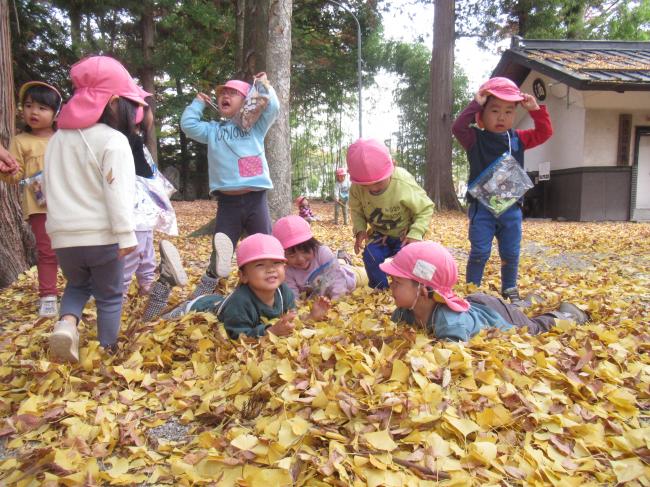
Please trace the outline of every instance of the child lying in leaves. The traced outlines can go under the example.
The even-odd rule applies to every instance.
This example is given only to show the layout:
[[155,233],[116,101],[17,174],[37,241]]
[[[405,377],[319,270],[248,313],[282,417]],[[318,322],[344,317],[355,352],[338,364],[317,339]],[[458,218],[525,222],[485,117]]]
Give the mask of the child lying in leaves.
[[[263,234],[254,234],[241,241],[237,248],[236,254],[240,283],[233,293],[227,296],[216,294],[207,294],[182,303],[161,317],[166,319],[177,318],[193,311],[213,313],[222,321],[230,339],[236,339],[242,334],[251,337],[262,337],[268,332],[278,336],[289,336],[295,327],[296,307],[293,293],[284,282],[286,260],[282,246],[275,237]],[[162,241],[160,247],[161,261],[159,278],[152,288],[150,298],[142,319],[148,321],[157,318],[166,306],[172,287],[183,282],[184,273],[178,252],[170,242]],[[217,253],[217,274],[222,278],[229,276],[232,256],[232,244],[225,234],[217,233],[214,238],[214,247]],[[310,313],[305,319],[319,320],[324,317],[330,305],[328,299],[320,298],[314,303]],[[273,326],[268,325],[262,320],[280,318]]]
[[380,269],[391,277],[390,288],[397,307],[392,316],[393,321],[420,326],[436,338],[452,341],[467,341],[480,332],[482,328],[488,326],[505,330],[515,327],[527,327],[529,333],[534,335],[548,331],[556,324],[556,319],[572,320],[579,324],[586,322],[588,318],[586,313],[573,304],[565,302],[561,303],[558,310],[531,318],[525,315],[518,306],[506,302],[499,298],[481,293],[474,293],[463,299],[457,296],[452,289],[457,281],[457,265],[453,257],[446,248],[439,244],[429,241],[411,243],[400,250],[392,260],[380,264]]

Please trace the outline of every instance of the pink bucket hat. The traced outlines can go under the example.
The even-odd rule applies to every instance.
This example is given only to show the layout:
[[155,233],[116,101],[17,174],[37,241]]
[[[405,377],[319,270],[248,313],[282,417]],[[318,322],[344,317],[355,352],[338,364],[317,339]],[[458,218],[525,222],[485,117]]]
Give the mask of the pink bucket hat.
[[298,215],[291,215],[278,219],[273,227],[272,233],[280,242],[283,248],[287,249],[309,240],[313,237],[309,223]]
[[296,205],[300,206],[303,202],[303,201],[307,199],[305,196],[298,196],[295,201]]
[[346,175],[346,171],[345,168],[338,168],[335,173],[337,177],[338,176],[344,176]]
[[64,129],[87,128],[97,123],[107,105],[113,96],[119,96],[145,106],[144,96],[149,96],[149,94],[137,86],[135,82],[123,65],[113,58],[106,56],[93,56],[82,59],[71,67],[70,75],[74,86],[74,94],[62,108],[58,120],[58,127]]
[[220,85],[215,88],[215,91],[217,98],[223,90],[227,88],[233,89],[237,91],[245,97],[246,97],[249,91],[251,86],[249,83],[239,80],[228,80],[224,85]]
[[455,294],[452,287],[457,283],[458,276],[457,265],[454,258],[445,247],[438,243],[429,241],[413,242],[404,247],[396,254],[394,258],[379,265],[380,269],[387,274],[394,276],[410,279],[431,288],[442,297],[449,308],[457,312],[463,312],[469,309],[469,303]]
[[[135,123],[138,124],[142,122],[144,118],[144,107],[143,105],[139,105],[136,112]],[[137,86],[138,89],[143,99],[145,99],[150,96],[154,96],[153,95],[147,92],[139,86]]]
[[250,262],[265,259],[269,259],[280,260],[286,262],[284,254],[284,250],[279,240],[271,235],[257,233],[243,239],[239,244],[236,251],[237,266],[241,267]]
[[514,102],[522,101],[524,98],[521,93],[520,88],[510,79],[503,77],[495,77],[490,79],[479,88],[479,93],[484,91],[502,100]]
[[370,185],[388,178],[394,172],[394,165],[388,148],[382,143],[375,139],[359,139],[348,148],[346,159],[351,181],[353,183],[363,185]]

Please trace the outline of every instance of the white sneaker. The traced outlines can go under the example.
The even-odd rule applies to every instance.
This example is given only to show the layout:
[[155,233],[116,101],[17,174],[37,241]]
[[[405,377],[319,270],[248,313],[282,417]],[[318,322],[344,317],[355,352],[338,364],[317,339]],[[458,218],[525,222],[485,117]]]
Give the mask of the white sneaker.
[[216,254],[216,275],[221,278],[228,277],[232,268],[233,246],[232,242],[228,236],[223,233],[216,233],[213,238],[215,252]]
[[185,286],[189,280],[183,267],[179,252],[173,244],[166,240],[162,240],[159,245],[160,255],[160,279],[168,284],[172,287],[177,286]]
[[58,311],[57,296],[45,296],[39,299],[39,316],[42,317],[48,318],[57,317]]
[[77,330],[77,326],[66,320],[60,320],[55,325],[49,339],[50,349],[51,354],[56,358],[62,361],[69,362],[79,362],[79,334]]

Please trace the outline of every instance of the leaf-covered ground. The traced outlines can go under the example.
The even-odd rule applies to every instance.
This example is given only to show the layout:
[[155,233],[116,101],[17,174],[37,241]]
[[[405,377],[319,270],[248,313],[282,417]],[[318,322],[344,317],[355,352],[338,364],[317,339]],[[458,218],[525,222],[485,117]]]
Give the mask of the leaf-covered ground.
[[[519,283],[523,293],[536,292],[544,298],[530,313],[554,308],[562,299],[578,303],[591,314],[592,322],[577,329],[564,321],[551,332],[534,338],[523,333],[483,332],[468,344],[438,343],[416,330],[390,323],[391,300],[387,292],[375,293],[362,289],[336,304],[323,323],[300,324],[292,337],[251,342],[229,342],[213,316],[195,313],[178,322],[143,323],[138,319],[144,304],[133,285],[123,321],[118,356],[103,356],[95,340],[94,306],[88,305],[82,326],[81,362],[74,366],[52,363],[47,354],[47,338],[53,321],[37,320],[35,270],[30,271],[0,294],[0,410],[0,485],[216,485],[220,486],[333,485],[375,486],[458,485],[650,485],[650,353],[650,224],[614,223],[588,224],[526,221]],[[468,249],[466,219],[461,215],[435,215],[431,237],[451,248],[463,269]],[[190,286],[174,291],[172,303],[182,300],[200,276],[210,250],[208,237],[194,238],[175,238],[190,274]],[[352,248],[350,228],[331,224],[332,206],[315,204],[316,213],[326,221],[313,224],[315,235],[333,248]],[[213,216],[213,202],[177,203],[182,235],[186,235]],[[498,288],[498,258],[493,254],[482,290],[495,293]],[[235,286],[234,272],[224,290]]]

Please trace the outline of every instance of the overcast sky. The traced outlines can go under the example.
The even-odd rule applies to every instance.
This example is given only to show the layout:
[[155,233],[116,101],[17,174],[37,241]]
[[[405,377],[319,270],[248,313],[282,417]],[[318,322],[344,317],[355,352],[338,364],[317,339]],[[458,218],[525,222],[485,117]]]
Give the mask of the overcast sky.
[[[377,78],[377,86],[365,90],[363,96],[363,136],[377,138],[381,140],[387,139],[398,129],[397,110],[392,101],[392,91],[396,81],[395,77],[384,74],[380,74]],[[394,11],[384,16],[385,37],[410,42],[422,37],[427,46],[432,47],[433,13],[434,9],[432,4],[420,4],[416,6],[405,6],[402,13]],[[475,90],[489,75],[498,62],[500,57],[499,53],[481,50],[472,39],[463,38],[456,42],[455,61],[464,68],[470,82],[470,89]],[[355,112],[354,119],[350,120],[349,130],[354,134],[353,138],[358,137],[358,119]],[[356,63],[356,58],[349,61]]]

